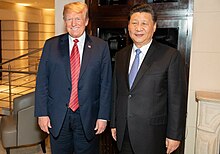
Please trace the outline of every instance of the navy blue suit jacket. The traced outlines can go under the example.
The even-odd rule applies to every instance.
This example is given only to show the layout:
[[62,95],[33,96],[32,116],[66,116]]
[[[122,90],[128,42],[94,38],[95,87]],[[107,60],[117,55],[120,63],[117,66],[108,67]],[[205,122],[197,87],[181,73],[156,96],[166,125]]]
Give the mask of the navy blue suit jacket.
[[[52,127],[50,130],[51,134],[56,137],[59,133],[63,123],[68,107],[71,91],[71,81],[70,66],[69,47],[68,34],[65,34],[56,36],[46,41],[43,50],[38,70],[36,84],[35,116],[49,116]],[[110,120],[111,87],[111,83],[112,75],[110,54],[107,42],[104,41],[96,37],[86,35],[86,37],[81,65],[78,86],[79,105],[80,113],[83,126],[87,139],[92,139],[95,134],[94,130],[97,119],[101,119]]]

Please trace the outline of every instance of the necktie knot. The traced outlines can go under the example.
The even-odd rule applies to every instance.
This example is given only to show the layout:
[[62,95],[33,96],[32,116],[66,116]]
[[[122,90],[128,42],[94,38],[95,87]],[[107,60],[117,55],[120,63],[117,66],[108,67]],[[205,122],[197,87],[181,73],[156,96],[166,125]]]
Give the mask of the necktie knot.
[[79,41],[80,40],[76,39],[72,41],[75,43],[78,43]]
[[142,52],[141,51],[140,49],[136,49],[135,51],[137,56],[140,56],[138,55]]

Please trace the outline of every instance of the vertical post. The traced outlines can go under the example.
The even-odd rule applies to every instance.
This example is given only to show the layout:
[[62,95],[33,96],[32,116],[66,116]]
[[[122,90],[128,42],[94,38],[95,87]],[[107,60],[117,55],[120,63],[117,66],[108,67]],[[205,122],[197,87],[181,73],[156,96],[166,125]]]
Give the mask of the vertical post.
[[12,100],[11,87],[11,67],[9,63],[8,68],[9,72],[8,76],[9,86],[9,102],[10,116],[12,113]]

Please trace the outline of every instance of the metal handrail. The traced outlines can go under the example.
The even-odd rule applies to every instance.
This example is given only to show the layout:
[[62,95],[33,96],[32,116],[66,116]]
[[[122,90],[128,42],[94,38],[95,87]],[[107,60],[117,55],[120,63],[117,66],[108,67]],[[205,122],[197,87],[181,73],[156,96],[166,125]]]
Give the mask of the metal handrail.
[[[27,53],[14,58],[6,61],[2,63],[0,63],[0,66],[2,66],[6,64],[8,64],[8,69],[4,69],[0,68],[0,72],[4,72],[8,73],[8,82],[6,80],[6,83],[8,83],[8,95],[9,107],[10,115],[12,112],[12,85],[13,79],[12,81],[12,76],[13,72],[15,74],[19,74],[36,75],[37,73],[37,71],[31,71],[17,70],[13,69],[12,71],[10,63],[15,61],[18,60],[22,59],[24,57],[32,55],[41,51],[42,51],[42,48],[38,48],[40,49],[36,49]],[[29,64],[27,68],[30,68],[30,66]]]
[[12,73],[16,73],[27,74],[31,75],[32,74],[37,74],[37,71],[19,71],[13,70],[9,69],[11,70],[7,69],[8,70],[4,69],[0,69],[0,72],[6,72],[10,73],[8,72]]
[[42,50],[42,48],[41,48],[34,50],[22,55],[9,60],[2,63],[0,63],[0,67],[1,66],[3,65],[11,62],[22,58],[26,56],[28,56],[36,53]]

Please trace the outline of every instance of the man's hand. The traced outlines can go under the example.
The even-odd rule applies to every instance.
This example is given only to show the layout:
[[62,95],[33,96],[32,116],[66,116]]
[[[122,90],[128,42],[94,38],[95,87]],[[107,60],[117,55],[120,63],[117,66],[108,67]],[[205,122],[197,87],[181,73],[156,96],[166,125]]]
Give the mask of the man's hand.
[[38,123],[42,131],[43,131],[49,134],[49,132],[48,128],[52,128],[50,122],[50,120],[48,116],[40,116],[42,117],[38,117]]
[[180,141],[174,140],[167,138],[166,139],[166,144],[167,152],[165,153],[169,154],[176,150],[179,146],[180,145]]
[[117,137],[116,139],[116,128],[112,128],[111,131],[113,139],[116,141]]
[[107,120],[98,119],[96,122],[96,126],[94,130],[96,131],[96,135],[99,134],[103,133],[106,128],[107,124]]

